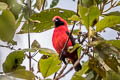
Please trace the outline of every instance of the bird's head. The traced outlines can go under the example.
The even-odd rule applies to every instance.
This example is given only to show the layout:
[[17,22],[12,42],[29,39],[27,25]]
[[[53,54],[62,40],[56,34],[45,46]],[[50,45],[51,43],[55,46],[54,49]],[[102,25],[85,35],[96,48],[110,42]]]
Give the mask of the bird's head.
[[52,20],[54,23],[56,28],[57,27],[58,27],[62,25],[67,26],[67,22],[59,16],[55,16]]

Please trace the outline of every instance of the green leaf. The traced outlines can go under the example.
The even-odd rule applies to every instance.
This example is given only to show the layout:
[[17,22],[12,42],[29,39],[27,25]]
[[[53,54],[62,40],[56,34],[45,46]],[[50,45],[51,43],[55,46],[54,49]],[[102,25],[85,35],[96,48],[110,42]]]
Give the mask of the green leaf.
[[108,57],[107,55],[105,60],[104,58],[104,62],[113,70],[118,73],[119,72],[118,69],[119,64],[120,65],[115,57]]
[[[103,60],[107,66],[116,72],[118,72],[118,66],[120,65],[116,59],[116,56],[115,58],[113,54],[114,52],[114,51],[117,52],[117,51],[114,50],[113,52],[112,48],[111,50],[111,45],[108,44],[107,41],[105,41],[100,43],[95,47],[96,53],[100,54],[99,55]],[[109,41],[108,40],[108,42],[109,42]],[[106,45],[106,43],[107,43],[107,44]]]
[[78,58],[80,58],[81,54],[82,47],[79,47],[77,51]]
[[114,11],[116,12],[111,12],[103,15],[107,16],[120,16],[120,12],[118,11]]
[[6,73],[14,71],[17,69],[24,69],[26,67],[22,66],[21,65],[23,61],[25,56],[23,51],[13,51],[15,52],[11,52],[7,57],[4,63],[3,64],[3,71]]
[[71,46],[66,50],[70,53],[72,53],[77,49],[81,47],[81,45],[77,43],[75,45],[71,47]]
[[[42,32],[50,29],[53,28],[54,24],[53,26],[52,18],[57,15],[57,16],[61,16],[63,19],[68,20],[66,19],[70,17],[75,14],[77,14],[75,12],[68,10],[58,8],[54,8],[50,9],[44,10],[39,13],[36,13],[31,16],[32,21],[33,20],[36,20],[38,22],[36,23],[37,22],[31,23],[30,28],[30,32]],[[28,26],[27,21],[23,26],[20,32],[18,33],[27,33],[28,31],[27,32],[28,29],[27,24]],[[70,24],[70,22],[67,23]],[[46,17],[47,15],[47,19]]]
[[116,25],[112,27],[109,27],[117,31],[120,31],[120,25]]
[[86,80],[86,79],[79,75],[74,75],[71,80]]
[[61,66],[61,62],[57,56],[53,56],[51,57],[47,58],[49,59],[40,59],[39,64],[39,69],[41,70],[39,70],[42,74],[44,78],[45,78],[51,75],[59,70]]
[[94,5],[94,3],[95,5],[94,0],[80,0],[82,6],[89,8],[90,7]]
[[22,8],[22,5],[17,2],[17,0],[3,0],[3,2],[7,3],[11,11],[14,15],[16,19],[17,19],[20,12]]
[[106,41],[106,43],[111,45],[119,49],[120,51],[120,40],[108,40],[110,41]]
[[120,16],[105,16],[107,17],[103,17],[105,18],[103,19],[96,24],[96,31],[98,32],[104,29],[105,28],[109,27],[113,27],[118,24],[120,24]]
[[46,55],[50,55],[49,56],[53,54],[58,54],[56,52],[50,49],[46,48],[39,48],[39,53]]
[[82,65],[82,70],[79,70],[77,73],[76,71],[72,78],[72,80],[87,80],[81,76],[84,74],[89,70],[88,61],[86,62]]
[[75,21],[80,21],[80,17],[76,16],[78,15],[73,15],[72,17],[68,18],[68,20]]
[[44,0],[36,0],[36,6],[38,10],[40,10],[44,2]]
[[50,8],[52,8],[58,4],[59,2],[59,0],[52,0],[52,2],[50,6]]
[[120,6],[120,0],[117,4],[117,6]]
[[95,6],[88,8],[80,6],[79,7],[79,14],[82,19],[82,23],[86,26],[87,29],[94,24],[94,20],[98,19],[100,15],[100,10],[96,7]]
[[0,75],[0,80],[13,80],[15,78],[10,79],[12,78],[6,75]]
[[82,76],[84,74],[89,70],[89,66],[88,65],[89,61],[87,61],[83,63],[82,68],[78,73],[77,71],[78,74]]
[[107,71],[106,74],[106,78],[103,80],[120,80],[120,74],[118,74],[113,71]]
[[89,80],[93,80],[94,76],[95,78],[94,71],[91,71],[87,73],[87,75],[86,79]]
[[8,5],[6,3],[0,2],[0,10],[4,10],[7,9]]
[[[24,17],[27,21],[29,17],[29,13],[31,13],[31,8],[30,10],[29,6],[25,6],[23,9],[23,10]],[[26,27],[28,26],[27,24]]]
[[35,49],[39,49],[40,47],[40,45],[38,41],[36,40],[34,40],[32,44],[32,48]]
[[103,1],[101,0],[95,0],[96,3],[99,4]]
[[15,19],[12,13],[8,10],[3,10],[1,15],[0,16],[0,40],[5,41],[11,41],[13,39],[16,28]]
[[20,25],[24,15],[23,14],[17,19],[16,23],[16,27],[17,29]]
[[7,75],[11,76],[15,76],[14,77],[23,79],[28,80],[35,80],[35,76],[31,71],[27,71],[23,69],[19,69],[17,70],[12,72]]
[[102,77],[105,77],[105,70],[104,72],[103,68],[100,67],[99,62],[96,58],[91,58],[93,59],[90,59],[88,64],[90,69],[91,69],[97,73]]

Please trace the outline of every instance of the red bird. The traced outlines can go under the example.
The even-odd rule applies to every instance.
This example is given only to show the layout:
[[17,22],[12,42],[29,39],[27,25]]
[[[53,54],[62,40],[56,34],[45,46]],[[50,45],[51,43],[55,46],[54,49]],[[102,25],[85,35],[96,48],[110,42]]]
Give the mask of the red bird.
[[[61,54],[62,50],[63,49],[66,42],[69,36],[70,32],[68,29],[67,24],[67,22],[59,16],[55,16],[53,19],[54,25],[55,23],[55,28],[53,33],[52,40],[53,46],[59,55]],[[70,40],[69,40],[67,45],[63,53],[61,60],[66,64],[65,58],[69,58],[73,65],[77,60],[78,58],[77,54],[77,50],[76,50],[72,53],[70,53],[67,51],[68,47],[73,46],[75,45],[75,41],[72,35],[70,36]],[[78,71],[82,68],[81,64],[79,63],[80,64],[76,65],[75,70]]]

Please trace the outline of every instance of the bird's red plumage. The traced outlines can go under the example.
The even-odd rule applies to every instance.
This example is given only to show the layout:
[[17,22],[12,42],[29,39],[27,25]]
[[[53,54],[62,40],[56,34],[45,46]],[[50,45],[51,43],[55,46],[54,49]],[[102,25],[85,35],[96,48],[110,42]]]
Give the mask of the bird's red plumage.
[[[67,23],[65,20],[58,16],[55,16],[53,19],[54,22],[58,22],[56,23],[55,24],[55,28],[53,34],[52,40],[53,46],[57,52],[57,53],[61,54],[62,51],[66,42],[67,41],[69,36],[68,37],[67,31],[68,33],[71,31],[68,30]],[[68,42],[68,43],[64,51],[64,54],[62,55],[63,59],[62,59],[64,63],[65,61],[64,62],[65,58],[69,58],[73,64],[77,61],[78,58],[77,53],[77,48],[74,52],[70,53],[68,52],[67,49],[68,47],[73,46],[74,46],[72,39],[71,38]],[[82,68],[80,63],[76,65],[75,70],[78,71]]]
[[[68,38],[68,34],[67,36],[66,31],[69,31],[67,27],[63,25],[59,26],[61,27],[54,28],[56,29],[54,30],[52,39],[53,45],[56,51],[60,54],[64,46],[64,45],[66,42]],[[70,40],[69,41],[67,45],[67,49],[69,46],[72,46],[72,44]]]

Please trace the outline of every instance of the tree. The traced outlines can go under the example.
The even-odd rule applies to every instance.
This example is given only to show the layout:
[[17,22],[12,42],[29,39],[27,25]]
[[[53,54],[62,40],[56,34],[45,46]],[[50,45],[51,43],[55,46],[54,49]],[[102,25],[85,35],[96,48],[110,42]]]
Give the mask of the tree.
[[[76,12],[69,10],[58,8],[54,8],[59,2],[59,0],[53,0],[51,3],[50,8],[46,9],[45,8],[47,0],[34,0],[33,1],[29,0],[19,0],[19,2],[16,0],[0,0],[0,8],[1,12],[0,17],[0,40],[1,40],[8,43],[8,45],[0,45],[0,47],[4,47],[13,50],[7,57],[5,61],[2,65],[3,65],[3,73],[0,73],[1,74],[5,73],[5,75],[4,76],[0,76],[0,79],[5,79],[10,80],[10,78],[5,76],[11,76],[23,79],[32,80],[37,79],[41,79],[40,77],[33,73],[34,67],[31,67],[32,60],[35,60],[34,56],[39,53],[43,55],[42,56],[38,62],[35,63],[38,64],[38,72],[42,74],[43,78],[46,80],[50,75],[54,74],[54,77],[51,79],[57,80],[61,79],[63,77],[73,70],[73,69],[76,65],[85,55],[89,57],[89,59],[82,64],[82,70],[81,70],[77,72],[72,76],[72,80],[103,80],[101,79],[108,80],[120,80],[120,28],[119,30],[120,24],[120,13],[119,11],[111,12],[107,12],[111,9],[120,6],[120,1],[114,0],[78,0],[77,3],[77,8]],[[45,31],[53,28],[52,18],[57,15],[60,16],[66,20],[67,20],[69,25],[73,25],[70,35],[73,34],[76,39],[77,43],[76,44],[72,49],[67,50],[71,52],[77,49],[77,53],[79,57],[78,62],[77,60],[74,66],[73,66],[65,72],[63,71],[66,69],[67,65],[61,66],[62,65],[56,52],[50,49],[44,48],[42,48],[38,42],[35,40],[30,46],[30,33],[37,33]],[[17,34],[22,34],[27,33],[28,35],[28,43],[29,48],[27,49],[19,49],[17,50],[10,46],[9,44],[13,45],[11,46],[17,45],[13,38],[16,33],[16,29],[21,25],[21,22],[25,22],[24,23],[21,29]],[[105,31],[106,28],[110,28],[118,32],[116,39],[112,40],[105,40],[100,34],[101,31]],[[25,69],[26,64],[25,67],[21,65],[25,58],[26,56],[29,60],[29,71]],[[81,27],[83,24],[87,31],[88,32],[83,32],[81,31]],[[80,29],[74,29],[74,26],[75,28],[77,23],[79,28]],[[105,8],[107,5],[111,5],[107,9]],[[34,5],[34,1],[37,2]],[[68,64],[70,63],[68,59]],[[103,19],[98,19],[101,18]],[[25,54],[28,53],[30,54]],[[85,76],[82,75],[84,74]]]

